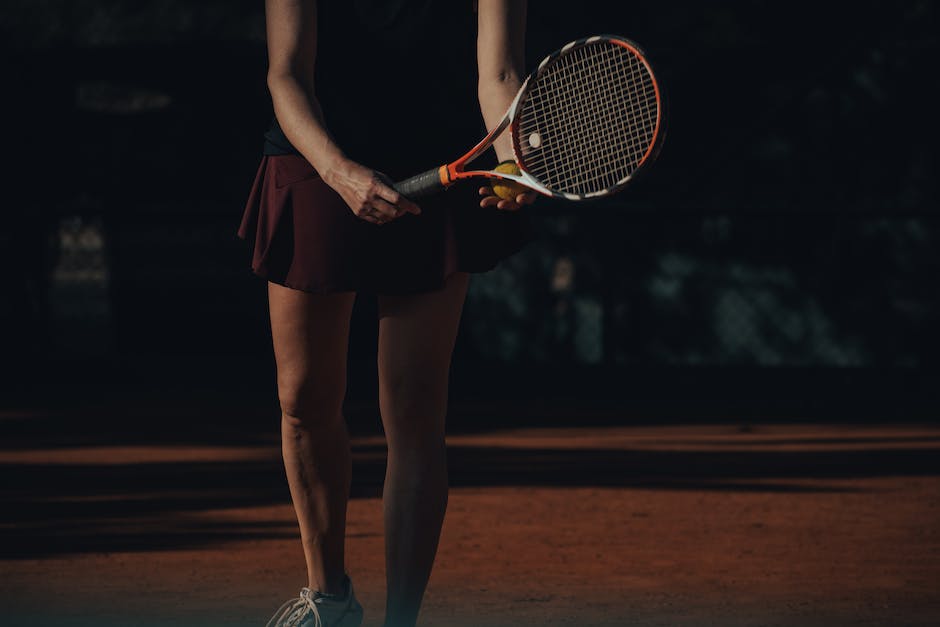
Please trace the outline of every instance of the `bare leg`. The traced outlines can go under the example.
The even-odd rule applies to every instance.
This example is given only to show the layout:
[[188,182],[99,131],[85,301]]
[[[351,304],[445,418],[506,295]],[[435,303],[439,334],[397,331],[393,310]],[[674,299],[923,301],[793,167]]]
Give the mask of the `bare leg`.
[[443,290],[404,296],[379,296],[379,401],[389,452],[383,494],[387,578],[386,627],[411,627],[415,625],[436,553],[447,503],[448,483],[444,435],[449,366],[469,277],[465,272],[451,276]]
[[299,524],[308,573],[308,588],[331,594],[341,593],[345,573],[344,554],[346,511],[351,479],[351,458],[349,440],[342,411],[346,380],[346,365],[350,316],[355,297],[354,293],[314,295],[269,283],[268,295],[281,411],[282,452],[292,499]]

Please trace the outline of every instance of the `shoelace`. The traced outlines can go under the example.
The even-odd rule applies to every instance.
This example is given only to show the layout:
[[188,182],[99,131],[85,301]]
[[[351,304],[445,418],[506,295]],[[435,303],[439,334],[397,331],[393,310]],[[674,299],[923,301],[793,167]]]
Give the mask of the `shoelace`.
[[322,627],[323,625],[313,597],[313,592],[308,588],[304,587],[301,591],[300,596],[296,599],[289,600],[282,605],[277,611],[272,619],[267,623],[266,627],[299,627],[306,616],[308,611],[312,613],[314,620],[314,627]]

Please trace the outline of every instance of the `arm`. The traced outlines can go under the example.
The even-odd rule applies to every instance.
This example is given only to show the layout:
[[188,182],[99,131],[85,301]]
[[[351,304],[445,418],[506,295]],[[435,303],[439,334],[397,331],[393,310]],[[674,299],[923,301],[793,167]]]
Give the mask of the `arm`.
[[288,139],[318,172],[325,182],[340,194],[356,215],[370,222],[381,223],[399,216],[405,211],[419,213],[419,208],[383,182],[376,172],[348,159],[330,135],[324,123],[321,109],[314,90],[314,73],[316,53],[317,13],[316,0],[266,0],[266,22],[269,63],[267,82],[277,119]]
[[[495,127],[502,118],[521,86],[525,40],[526,0],[478,0],[478,29],[477,52],[479,77],[478,96],[483,117],[488,129]],[[481,206],[496,206],[501,209],[518,209],[520,205],[533,203],[535,192],[520,194],[515,201],[502,200],[494,196],[491,187],[482,187],[479,193],[486,198],[481,201]],[[511,160],[513,156],[510,135],[504,132],[493,145],[499,161]]]

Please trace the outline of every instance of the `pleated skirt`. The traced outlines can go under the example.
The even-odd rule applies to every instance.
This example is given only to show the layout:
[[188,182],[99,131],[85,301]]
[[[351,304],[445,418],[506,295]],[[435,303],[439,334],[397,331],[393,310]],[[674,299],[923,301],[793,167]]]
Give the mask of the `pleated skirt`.
[[366,291],[379,294],[410,293],[438,290],[454,272],[482,273],[493,269],[500,261],[521,250],[531,239],[531,219],[528,206],[517,213],[479,207],[478,183],[460,183],[434,197],[420,200],[421,215],[406,214],[381,226],[359,219],[302,155],[264,155],[255,177],[237,234],[250,245],[250,268],[255,274],[277,284],[311,293]]

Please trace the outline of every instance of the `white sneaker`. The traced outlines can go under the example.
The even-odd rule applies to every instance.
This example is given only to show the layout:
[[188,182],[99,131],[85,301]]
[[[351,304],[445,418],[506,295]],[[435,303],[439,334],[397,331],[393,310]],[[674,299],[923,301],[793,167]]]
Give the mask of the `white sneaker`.
[[323,595],[318,591],[314,591],[306,587],[302,588],[299,597],[285,602],[266,625],[266,627],[360,627],[363,620],[363,609],[355,597],[351,581],[347,574],[345,583],[346,593],[342,599]]

